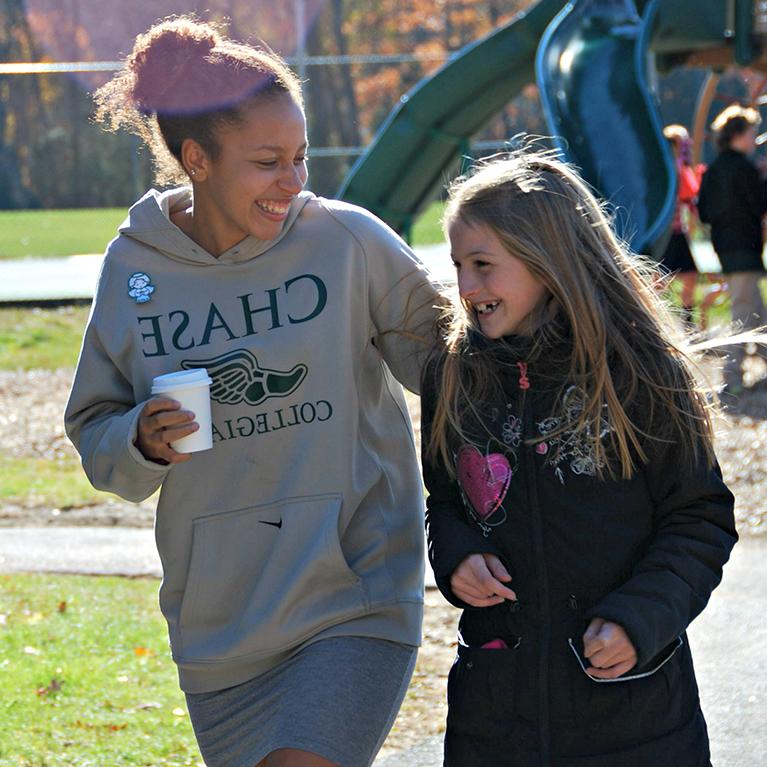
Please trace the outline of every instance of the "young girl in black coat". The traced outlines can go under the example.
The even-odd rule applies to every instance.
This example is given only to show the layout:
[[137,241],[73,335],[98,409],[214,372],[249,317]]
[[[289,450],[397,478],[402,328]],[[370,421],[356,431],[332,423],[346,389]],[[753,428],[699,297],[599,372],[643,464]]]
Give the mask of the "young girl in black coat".
[[546,154],[517,154],[487,163],[453,187],[445,218],[460,294],[451,310],[444,344],[426,370],[423,389],[424,477],[429,494],[427,520],[430,559],[442,594],[461,609],[458,657],[449,674],[446,767],[706,767],[710,761],[707,735],[685,629],[705,606],[736,540],[732,496],[723,482],[713,452],[710,404],[694,379],[688,354],[669,334],[676,323],[654,291],[652,269],[619,243],[601,206],[574,170]]

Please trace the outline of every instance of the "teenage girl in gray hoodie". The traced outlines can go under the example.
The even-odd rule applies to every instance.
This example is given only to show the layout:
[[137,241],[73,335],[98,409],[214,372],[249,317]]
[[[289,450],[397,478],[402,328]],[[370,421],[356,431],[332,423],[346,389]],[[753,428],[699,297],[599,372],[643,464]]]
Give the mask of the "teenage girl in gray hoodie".
[[[405,243],[365,210],[305,193],[307,140],[300,84],[278,56],[230,41],[208,24],[180,17],[159,24],[138,38],[122,70],[96,94],[99,116],[112,127],[129,127],[152,147],[163,181],[180,179],[187,184],[163,193],[151,190],[136,203],[108,248],[67,409],[67,431],[94,486],[139,501],[161,488],[155,528],[164,574],[159,598],[194,729],[207,767],[368,766],[396,717],[413,669],[422,615],[422,491],[401,383],[415,390],[434,313],[436,291]],[[149,396],[153,376],[202,366],[212,378],[213,449],[179,455],[168,444],[198,429],[195,416],[170,399]]]

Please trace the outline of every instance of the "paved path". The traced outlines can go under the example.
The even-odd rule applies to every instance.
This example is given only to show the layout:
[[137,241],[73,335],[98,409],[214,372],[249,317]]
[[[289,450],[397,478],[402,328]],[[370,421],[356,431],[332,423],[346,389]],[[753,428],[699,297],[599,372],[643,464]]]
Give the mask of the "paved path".
[[[123,575],[133,577],[142,576],[161,577],[161,565],[156,549],[153,529],[114,527],[79,527],[0,527],[0,572],[27,572],[76,573],[92,575]],[[432,571],[426,563],[427,587],[435,587]]]
[[46,301],[66,299],[90,299],[93,295],[102,260],[100,255],[79,255],[62,258],[41,259],[35,258],[0,261],[0,303],[15,301],[39,300]]
[[147,576],[160,577],[161,567],[155,545],[153,529],[110,527],[2,527],[0,531],[0,571],[11,572],[27,571],[103,575]]
[[726,566],[722,584],[713,595],[708,607],[690,628],[689,633],[701,694],[702,706],[707,719],[712,745],[712,762],[715,767],[754,767],[767,764],[767,619],[767,542],[745,539],[736,546],[731,562]]
[[[0,302],[73,299],[91,299],[93,295],[102,260],[101,255],[78,255],[62,258],[38,259],[0,260]],[[454,271],[447,247],[444,243],[420,247],[415,250],[438,279],[449,281],[454,279]]]
[[[69,299],[90,299],[93,295],[102,259],[101,255],[78,255],[61,258],[6,260],[0,261],[0,302]],[[415,247],[416,252],[438,280],[451,283],[455,278],[454,268],[450,259],[448,246],[444,243]],[[698,243],[695,249],[695,257],[701,270],[705,272],[715,272],[721,269],[709,243]]]
[[[695,658],[703,705],[711,736],[714,767],[753,767],[764,763],[767,746],[767,601],[767,541],[744,539],[735,549],[732,560],[726,567],[723,583],[713,596],[708,608],[690,629],[690,640]],[[0,572],[29,571],[102,574],[159,575],[159,563],[154,546],[153,531],[147,529],[42,527],[38,528],[0,528]],[[439,767],[441,763],[441,737],[426,738],[413,749],[377,760],[375,767]]]

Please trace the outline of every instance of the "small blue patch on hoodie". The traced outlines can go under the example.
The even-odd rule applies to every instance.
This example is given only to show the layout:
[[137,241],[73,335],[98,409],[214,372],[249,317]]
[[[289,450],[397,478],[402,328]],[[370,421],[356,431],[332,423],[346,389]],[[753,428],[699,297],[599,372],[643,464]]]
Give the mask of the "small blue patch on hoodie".
[[155,291],[155,287],[151,283],[151,278],[148,274],[141,272],[136,272],[129,277],[128,284],[129,290],[128,295],[135,299],[136,303],[142,304],[148,302],[151,298],[151,294]]

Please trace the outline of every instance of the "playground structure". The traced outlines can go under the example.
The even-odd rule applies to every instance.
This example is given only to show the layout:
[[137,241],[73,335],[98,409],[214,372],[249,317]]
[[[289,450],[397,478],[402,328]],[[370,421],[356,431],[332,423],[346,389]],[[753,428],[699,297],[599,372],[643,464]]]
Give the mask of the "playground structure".
[[[469,155],[469,140],[530,82],[537,83],[548,128],[566,158],[579,167],[587,181],[618,210],[619,233],[639,252],[649,253],[662,246],[672,217],[676,194],[676,174],[670,149],[664,137],[652,87],[654,72],[686,64],[721,69],[734,63],[767,71],[767,3],[750,0],[573,0],[542,0],[489,35],[457,52],[443,67],[405,94],[382,126],[367,152],[354,164],[339,192],[339,197],[370,209],[407,238],[416,216],[432,201],[464,156]],[[698,103],[695,136],[699,144],[713,90],[704,87]]]

